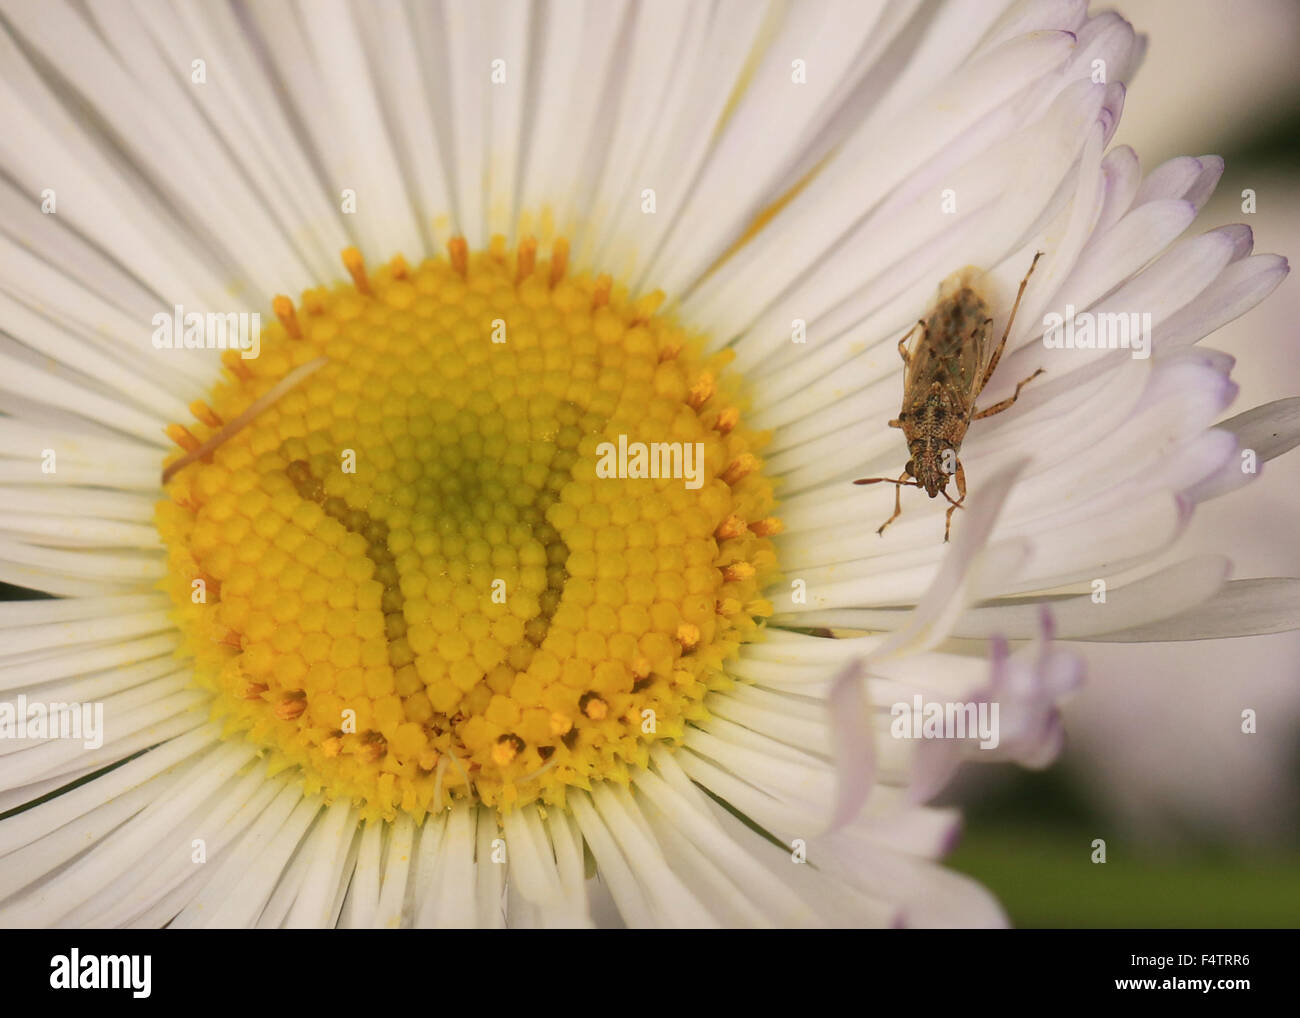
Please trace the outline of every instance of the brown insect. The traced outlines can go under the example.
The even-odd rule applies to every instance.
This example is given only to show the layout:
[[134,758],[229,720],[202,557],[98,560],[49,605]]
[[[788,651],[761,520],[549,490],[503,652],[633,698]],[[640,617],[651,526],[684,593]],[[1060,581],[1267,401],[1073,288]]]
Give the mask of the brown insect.
[[[922,319],[899,341],[898,348],[905,365],[903,402],[898,418],[890,421],[889,426],[902,429],[911,455],[898,479],[876,477],[854,480],[855,484],[892,483],[897,486],[894,514],[879,527],[879,534],[901,514],[901,486],[923,487],[931,499],[941,494],[951,503],[946,515],[945,542],[949,539],[952,514],[966,498],[966,478],[958,453],[970,423],[999,413],[1014,405],[1023,386],[1043,372],[1042,367],[1017,384],[1013,395],[980,411],[974,404],[996,369],[1028,281],[1042,253],[1038,252],[1020,285],[1001,339],[991,348],[992,317],[980,284],[981,270],[968,266],[948,277],[940,286],[939,295],[927,318]],[[955,479],[959,498],[954,500],[946,489],[950,479]],[[920,337],[909,350],[905,344],[919,327]]]

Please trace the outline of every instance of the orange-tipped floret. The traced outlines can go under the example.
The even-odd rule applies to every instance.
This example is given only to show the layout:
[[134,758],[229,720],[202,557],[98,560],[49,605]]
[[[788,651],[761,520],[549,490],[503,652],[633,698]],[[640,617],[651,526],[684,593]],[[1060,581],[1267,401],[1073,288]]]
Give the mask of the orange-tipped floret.
[[223,419],[202,399],[196,399],[189,404],[189,409],[195,418],[210,428],[217,429],[223,426]]
[[297,318],[293,302],[288,296],[278,295],[273,299],[272,306],[274,312],[290,337],[295,340],[302,339],[302,330]]
[[448,241],[448,249],[452,268],[462,279],[467,278],[468,270],[468,245],[466,239],[462,236],[455,236]]
[[371,290],[364,259],[357,247],[351,246],[342,251],[342,261],[353,281],[355,287],[358,292],[367,296],[371,295]]
[[192,453],[199,449],[201,444],[197,438],[183,425],[176,423],[171,423],[164,430],[169,438],[188,453]]
[[703,372],[691,387],[687,400],[688,404],[695,410],[699,410],[716,392],[716,381],[711,372]]
[[553,289],[564,277],[567,270],[569,254],[569,241],[562,237],[555,241],[552,247],[549,278],[550,285]]
[[761,462],[751,453],[746,452],[734,460],[720,475],[721,480],[729,486],[734,486],[747,476],[759,468]]
[[533,274],[535,267],[537,244],[535,237],[527,237],[519,244],[517,252],[517,265],[515,279],[516,285],[522,282]]

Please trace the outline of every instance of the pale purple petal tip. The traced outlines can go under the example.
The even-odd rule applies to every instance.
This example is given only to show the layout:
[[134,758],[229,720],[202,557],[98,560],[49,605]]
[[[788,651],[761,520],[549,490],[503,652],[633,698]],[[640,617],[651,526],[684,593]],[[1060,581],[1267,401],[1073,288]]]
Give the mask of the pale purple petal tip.
[[833,680],[827,700],[833,756],[837,773],[836,801],[831,822],[831,830],[838,829],[851,822],[858,816],[874,784],[876,763],[870,723],[869,707],[863,688],[865,670],[863,660],[859,658],[849,662]]

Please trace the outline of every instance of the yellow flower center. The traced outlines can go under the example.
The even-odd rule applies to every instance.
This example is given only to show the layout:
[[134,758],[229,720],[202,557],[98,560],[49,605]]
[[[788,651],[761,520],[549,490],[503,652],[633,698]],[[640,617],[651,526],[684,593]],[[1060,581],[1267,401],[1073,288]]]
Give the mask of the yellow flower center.
[[212,690],[229,737],[249,738],[283,767],[300,767],[306,788],[359,803],[368,817],[419,816],[463,797],[502,808],[537,800],[563,808],[567,787],[628,780],[628,768],[645,766],[650,743],[681,741],[686,723],[703,718],[705,693],[725,686],[724,662],[757,633],[772,609],[759,592],[774,574],[772,492],[754,452],[759,439],[739,422],[736,382],[723,371],[727,356],[701,357],[698,341],[658,310],[661,293],[632,301],[606,277],[567,276],[564,241],[542,262],[530,240],[511,253],[498,237],[487,251],[470,254],[458,239],[445,257],[410,267],[399,257],[370,276],[354,249],[343,254],[354,283],[304,292],[299,308],[279,297],[256,359],[226,353],[226,378],[192,407],[196,422],[167,429],[188,454],[171,460],[156,520],[169,550],[169,588],[201,685]]

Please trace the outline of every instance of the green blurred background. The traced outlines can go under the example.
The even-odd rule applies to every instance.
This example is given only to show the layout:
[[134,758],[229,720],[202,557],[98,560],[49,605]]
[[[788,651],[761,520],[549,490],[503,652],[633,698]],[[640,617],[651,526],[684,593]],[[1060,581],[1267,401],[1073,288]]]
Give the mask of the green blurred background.
[[[1243,846],[1202,833],[1169,842],[1149,842],[1088,805],[1077,779],[1063,762],[1045,771],[1009,773],[995,791],[968,798],[964,836],[947,863],[983,883],[999,898],[1015,926],[1025,928],[1295,928],[1300,917],[1300,875],[1294,839],[1263,848]],[[1099,838],[1106,842],[1106,863],[1093,863],[1093,841]]]

